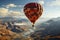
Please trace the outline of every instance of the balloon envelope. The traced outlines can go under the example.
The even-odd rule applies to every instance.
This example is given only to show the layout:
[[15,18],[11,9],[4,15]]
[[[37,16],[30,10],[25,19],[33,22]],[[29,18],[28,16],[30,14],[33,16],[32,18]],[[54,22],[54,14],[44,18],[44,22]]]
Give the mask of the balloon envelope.
[[41,5],[37,3],[29,3],[25,5],[24,8],[24,12],[28,19],[34,24],[37,19],[42,15],[43,9]]

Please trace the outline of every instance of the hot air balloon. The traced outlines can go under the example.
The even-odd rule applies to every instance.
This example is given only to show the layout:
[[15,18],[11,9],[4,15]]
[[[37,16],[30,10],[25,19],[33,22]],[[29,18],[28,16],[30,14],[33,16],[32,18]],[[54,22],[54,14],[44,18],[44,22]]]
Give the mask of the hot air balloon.
[[43,8],[40,4],[36,3],[29,3],[25,5],[24,8],[24,12],[26,16],[31,22],[32,24],[33,22],[32,27],[34,27],[34,25],[37,19],[42,15],[43,9]]

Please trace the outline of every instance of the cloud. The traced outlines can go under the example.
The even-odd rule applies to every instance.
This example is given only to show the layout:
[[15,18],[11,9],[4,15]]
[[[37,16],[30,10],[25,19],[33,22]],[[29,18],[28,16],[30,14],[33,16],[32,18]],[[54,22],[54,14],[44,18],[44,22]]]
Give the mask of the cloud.
[[21,13],[18,11],[10,11],[10,14],[7,16],[20,16]]
[[24,5],[17,5],[17,7],[24,7]]
[[7,7],[5,8],[9,8],[18,7],[23,7],[25,5],[18,5],[14,4],[10,3],[12,4],[4,5],[2,5]]
[[39,1],[37,2],[40,3],[42,6],[44,4],[44,0]]
[[51,18],[55,18],[60,17],[60,11],[53,11],[51,12],[45,12],[48,14],[44,14],[45,16]]
[[0,16],[4,17],[7,16],[13,16],[11,17],[16,16],[23,16],[24,15],[23,12],[16,11],[10,10],[7,8],[0,8]]
[[13,7],[14,7],[18,6],[14,4],[9,4],[5,6],[8,8]]
[[49,6],[60,6],[60,0],[55,0],[51,2],[49,2],[46,4]]
[[16,18],[21,18],[19,17],[23,18],[27,18],[26,17],[22,12],[18,11],[16,11],[10,10],[8,15],[7,16],[15,17]]
[[8,14],[8,9],[4,8],[0,8],[0,16],[7,16]]

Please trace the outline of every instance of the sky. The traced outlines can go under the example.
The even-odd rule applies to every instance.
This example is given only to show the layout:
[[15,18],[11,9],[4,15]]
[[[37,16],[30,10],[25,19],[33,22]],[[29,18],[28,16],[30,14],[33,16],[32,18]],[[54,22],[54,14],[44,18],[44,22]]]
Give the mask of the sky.
[[43,13],[41,17],[44,18],[55,18],[60,17],[60,0],[0,0],[0,17],[11,16],[15,16],[19,17],[17,16],[25,17],[23,9],[24,9],[24,7],[27,3],[34,2],[40,3],[43,7]]

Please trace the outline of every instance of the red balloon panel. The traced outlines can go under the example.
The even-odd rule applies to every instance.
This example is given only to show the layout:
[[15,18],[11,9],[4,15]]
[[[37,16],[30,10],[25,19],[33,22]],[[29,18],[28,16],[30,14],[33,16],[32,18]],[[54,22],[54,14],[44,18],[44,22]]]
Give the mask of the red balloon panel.
[[42,14],[43,9],[42,8],[40,4],[34,3],[30,3],[26,5],[25,4],[24,10],[25,14],[32,23],[34,24],[35,22]]

